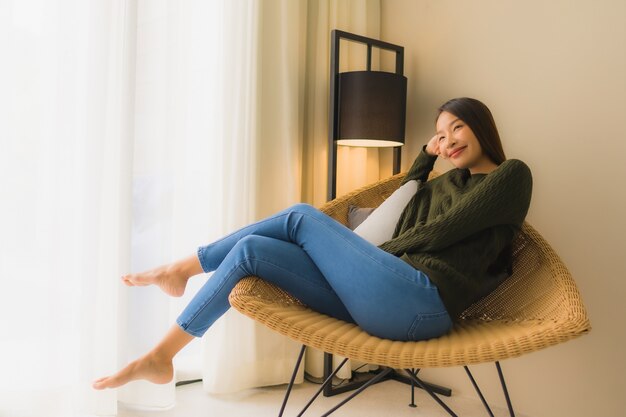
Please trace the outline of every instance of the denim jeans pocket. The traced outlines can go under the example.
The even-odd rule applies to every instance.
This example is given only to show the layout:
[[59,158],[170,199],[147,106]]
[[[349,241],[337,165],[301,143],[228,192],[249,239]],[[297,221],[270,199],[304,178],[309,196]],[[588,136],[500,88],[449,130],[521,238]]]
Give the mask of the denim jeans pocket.
[[452,322],[446,310],[438,313],[417,314],[407,334],[407,339],[410,341],[416,341],[425,340],[441,336],[449,331],[452,327]]

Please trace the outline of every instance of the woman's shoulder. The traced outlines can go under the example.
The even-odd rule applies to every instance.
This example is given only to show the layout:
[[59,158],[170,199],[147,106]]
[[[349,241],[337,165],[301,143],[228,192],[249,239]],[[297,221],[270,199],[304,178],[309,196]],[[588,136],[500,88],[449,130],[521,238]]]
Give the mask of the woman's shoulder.
[[498,172],[500,176],[508,178],[527,179],[532,180],[532,174],[530,169],[528,165],[522,161],[518,159],[507,159],[499,165],[497,169],[493,173]]
[[515,193],[530,194],[533,186],[533,180],[531,171],[528,165],[522,161],[517,159],[508,159],[499,165],[497,169],[487,176],[492,187],[503,189],[503,193]]
[[508,169],[523,170],[530,172],[530,169],[526,163],[518,159],[507,159],[499,166],[504,167],[508,167]]
[[523,177],[528,180],[532,182],[532,173],[530,167],[526,163],[521,160],[517,159],[508,159],[502,164],[507,164],[505,168],[509,171],[513,172],[515,175]]

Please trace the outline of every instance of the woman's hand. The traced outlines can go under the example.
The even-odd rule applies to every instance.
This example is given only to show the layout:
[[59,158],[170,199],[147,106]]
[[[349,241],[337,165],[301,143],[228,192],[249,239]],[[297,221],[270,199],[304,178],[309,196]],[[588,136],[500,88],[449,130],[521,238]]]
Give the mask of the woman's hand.
[[432,156],[438,156],[440,155],[439,144],[439,139],[438,135],[434,135],[429,141],[425,149],[426,153]]

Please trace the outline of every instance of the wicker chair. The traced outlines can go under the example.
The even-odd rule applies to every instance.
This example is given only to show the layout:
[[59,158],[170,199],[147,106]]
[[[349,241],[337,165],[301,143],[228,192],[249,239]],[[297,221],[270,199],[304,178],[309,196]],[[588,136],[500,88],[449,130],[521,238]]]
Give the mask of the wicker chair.
[[[514,244],[514,273],[490,295],[468,308],[450,333],[438,338],[417,342],[404,342],[381,339],[368,334],[355,325],[313,311],[280,289],[256,277],[244,278],[230,293],[230,303],[235,309],[270,328],[304,344],[296,367],[297,371],[306,346],[367,363],[382,365],[382,370],[365,386],[379,381],[395,369],[406,370],[408,378],[425,390],[452,416],[456,415],[417,375],[414,369],[463,366],[490,415],[494,416],[467,367],[472,364],[495,362],[511,416],[514,415],[500,366],[498,361],[518,356],[569,340],[590,331],[590,324],[578,290],[570,274],[555,252],[533,227],[526,223]],[[364,207],[376,207],[398,187],[402,178],[400,174],[361,189],[325,204],[321,210],[346,225],[349,204]],[[282,416],[291,388],[290,383],[279,416]],[[328,415],[353,397],[350,397],[323,415]],[[322,387],[303,411],[321,392]]]

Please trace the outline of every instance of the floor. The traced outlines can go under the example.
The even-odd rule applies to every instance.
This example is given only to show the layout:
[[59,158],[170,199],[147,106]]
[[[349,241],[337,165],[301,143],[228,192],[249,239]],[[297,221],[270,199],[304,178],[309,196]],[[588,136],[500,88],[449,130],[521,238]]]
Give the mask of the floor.
[[[274,417],[278,416],[286,386],[271,387],[248,390],[237,394],[225,395],[211,395],[204,392],[200,383],[177,387],[177,405],[168,410],[151,411],[126,409],[120,408],[118,417],[205,417],[209,416],[248,417]],[[449,415],[424,392],[416,389],[415,401],[418,407],[410,408],[410,387],[397,381],[387,381],[371,387],[331,415],[341,417],[371,416],[382,417],[390,416],[397,417],[445,417]],[[296,416],[309,399],[317,390],[319,386],[308,381],[295,387],[292,392],[284,416]],[[460,416],[489,416],[479,399],[452,396],[443,400]],[[320,396],[304,415],[320,416],[346,397],[350,393],[328,398]],[[509,416],[507,409],[491,408],[496,417]],[[525,416],[515,414],[519,417]]]

